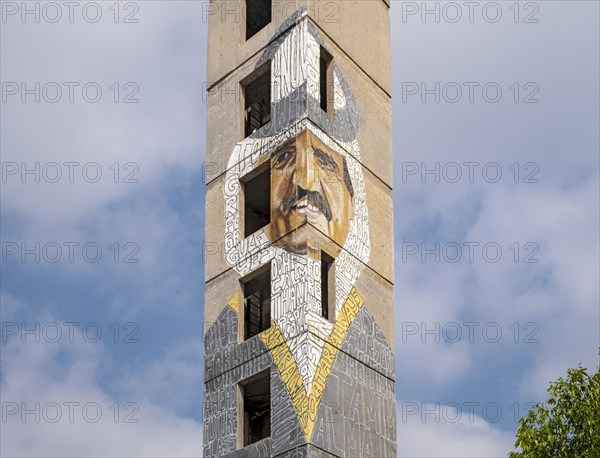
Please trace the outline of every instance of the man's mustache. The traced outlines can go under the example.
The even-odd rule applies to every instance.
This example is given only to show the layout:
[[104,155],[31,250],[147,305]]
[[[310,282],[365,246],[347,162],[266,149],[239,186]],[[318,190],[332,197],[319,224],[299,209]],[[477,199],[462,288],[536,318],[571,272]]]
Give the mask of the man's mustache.
[[332,213],[330,205],[326,197],[319,192],[315,191],[306,190],[301,187],[297,187],[296,192],[292,193],[289,197],[287,197],[283,203],[283,211],[287,211],[296,204],[297,201],[307,196],[307,202],[318,208],[328,221],[331,221],[332,217]]

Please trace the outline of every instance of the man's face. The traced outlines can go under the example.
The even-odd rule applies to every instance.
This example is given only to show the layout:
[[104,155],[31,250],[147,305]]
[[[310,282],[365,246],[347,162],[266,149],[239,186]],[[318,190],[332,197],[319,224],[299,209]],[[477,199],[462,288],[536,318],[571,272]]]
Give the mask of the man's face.
[[[342,247],[347,234],[354,207],[353,197],[354,193],[344,156],[329,148],[310,132],[305,132],[295,139],[290,140],[270,154],[271,168],[271,240],[275,241],[307,220]],[[286,246],[286,248],[299,254],[306,253],[306,246]]]

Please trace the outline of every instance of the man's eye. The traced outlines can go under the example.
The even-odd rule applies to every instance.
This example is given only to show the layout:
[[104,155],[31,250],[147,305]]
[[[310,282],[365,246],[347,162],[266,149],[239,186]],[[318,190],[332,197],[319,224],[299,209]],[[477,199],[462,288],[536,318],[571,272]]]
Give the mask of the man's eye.
[[322,161],[321,165],[325,170],[331,173],[336,173],[338,169],[334,163],[325,162],[324,164]]
[[279,165],[286,161],[291,154],[291,152],[289,151],[285,151],[281,153],[275,158],[274,165]]
[[337,165],[335,162],[331,161],[327,161],[320,159],[317,160],[319,167],[323,169],[324,171],[328,173],[333,174],[337,173],[338,169]]

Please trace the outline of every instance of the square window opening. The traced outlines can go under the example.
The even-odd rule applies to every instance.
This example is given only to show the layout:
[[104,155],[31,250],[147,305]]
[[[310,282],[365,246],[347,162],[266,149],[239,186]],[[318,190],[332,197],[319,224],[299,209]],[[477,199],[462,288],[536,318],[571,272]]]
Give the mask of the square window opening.
[[246,0],[246,40],[249,39],[271,22],[272,18],[272,0]]
[[267,163],[242,179],[243,197],[243,217],[244,237],[247,237],[270,223],[271,216],[270,193],[271,184],[269,163]]
[[270,368],[238,384],[243,406],[242,413],[239,417],[240,424],[239,429],[241,436],[241,445],[245,447],[268,437],[271,435],[271,411]]
[[268,329],[271,324],[271,270],[270,265],[258,274],[243,283],[244,307],[244,341]]
[[320,106],[322,110],[329,114],[331,114],[333,110],[333,58],[329,52],[320,46]]
[[322,250],[321,255],[321,316],[326,319],[329,320],[333,319],[334,315],[335,295],[335,274],[334,259]]
[[269,61],[254,72],[241,83],[243,92],[244,106],[244,136],[247,137],[251,135],[266,124],[271,121],[271,69]]

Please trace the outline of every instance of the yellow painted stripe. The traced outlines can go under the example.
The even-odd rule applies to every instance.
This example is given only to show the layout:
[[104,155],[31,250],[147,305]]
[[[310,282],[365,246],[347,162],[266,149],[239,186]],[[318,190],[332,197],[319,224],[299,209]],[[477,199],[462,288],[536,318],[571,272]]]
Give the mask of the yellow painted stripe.
[[332,332],[325,344],[316,371],[309,397],[307,394],[298,367],[276,322],[272,320],[271,327],[259,335],[271,352],[273,360],[290,395],[293,404],[296,410],[307,441],[309,441],[313,430],[322,396],[336,356],[350,326],[363,305],[363,301],[354,287],[339,313]]
[[238,312],[238,302],[239,292],[236,292],[232,299],[231,299],[228,304],[237,314]]

